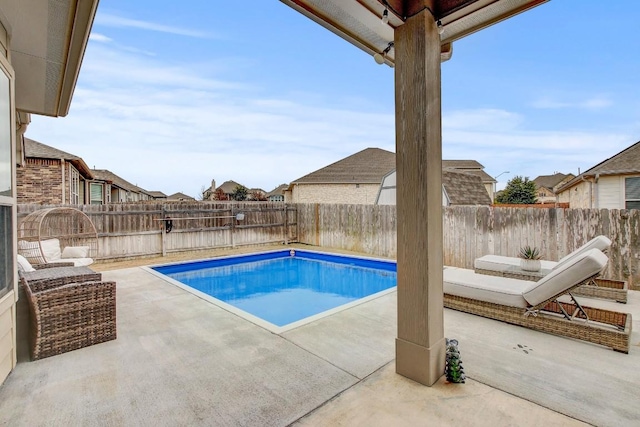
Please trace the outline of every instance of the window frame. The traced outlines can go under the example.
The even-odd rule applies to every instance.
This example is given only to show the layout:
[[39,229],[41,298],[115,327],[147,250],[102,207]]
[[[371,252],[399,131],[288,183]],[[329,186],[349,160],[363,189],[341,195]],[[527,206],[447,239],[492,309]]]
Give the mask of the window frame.
[[69,169],[70,200],[71,204],[80,205],[80,190],[79,192],[80,184],[80,175],[78,170],[69,163]]
[[[99,205],[105,204],[104,197],[104,184],[99,182],[91,182],[89,186],[89,204],[94,205],[101,204]],[[93,197],[93,193],[92,188],[95,187],[93,186],[100,187],[100,199],[96,201]]]
[[16,180],[16,138],[15,125],[16,121],[15,102],[15,74],[7,58],[0,51],[0,73],[2,73],[7,77],[9,84],[9,126],[10,140],[11,196],[0,195],[0,207],[10,209],[10,229],[11,236],[10,241],[4,240],[9,243],[7,248],[9,255],[6,259],[1,261],[5,263],[0,265],[0,269],[11,268],[11,272],[4,271],[0,274],[0,278],[6,275],[11,281],[5,284],[0,284],[0,301],[4,300],[13,290],[14,295],[17,295],[17,288],[18,284],[16,263],[17,245],[17,221]]
[[[638,198],[627,198],[627,180],[632,179],[640,180],[640,175],[635,175],[637,176],[628,176],[624,177],[624,186],[623,193],[624,205],[624,209],[637,209],[635,208],[629,208],[628,206],[628,202],[636,202],[636,203],[640,202],[640,195],[638,195]],[[640,184],[638,186],[640,189]]]

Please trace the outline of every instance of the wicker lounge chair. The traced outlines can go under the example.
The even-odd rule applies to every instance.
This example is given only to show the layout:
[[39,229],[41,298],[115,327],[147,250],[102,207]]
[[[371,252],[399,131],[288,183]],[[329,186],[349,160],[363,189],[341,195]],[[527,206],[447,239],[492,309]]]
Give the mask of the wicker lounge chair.
[[[526,271],[520,268],[520,258],[494,255],[486,255],[475,260],[474,265],[475,273],[512,278],[516,279],[536,281],[548,274],[560,265],[589,250],[595,248],[605,252],[611,247],[611,240],[604,236],[597,236],[576,250],[561,259],[557,262],[544,260],[541,261],[541,270],[536,272]],[[594,279],[574,290],[573,295],[609,299],[622,303],[627,303],[628,286],[626,281],[599,278]]]
[[[536,282],[478,274],[472,270],[447,267],[444,271],[444,302],[446,307],[530,328],[536,330],[587,341],[609,347],[617,351],[628,353],[632,320],[630,314],[582,306],[573,297],[572,292],[575,288],[597,276],[606,265],[608,259],[599,249],[592,249],[569,260]],[[570,295],[571,302],[561,302],[557,299],[566,294]]]
[[30,345],[32,359],[36,360],[110,340],[116,339],[116,282],[101,282],[101,274],[93,271],[87,267],[54,267],[27,272],[20,272],[20,278],[25,297],[29,304],[30,324]]

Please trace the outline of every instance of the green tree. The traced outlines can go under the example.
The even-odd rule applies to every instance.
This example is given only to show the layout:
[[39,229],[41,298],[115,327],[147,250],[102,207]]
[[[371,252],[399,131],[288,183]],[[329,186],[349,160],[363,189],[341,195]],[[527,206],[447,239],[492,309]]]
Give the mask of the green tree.
[[236,186],[232,194],[231,195],[232,199],[236,201],[243,201],[247,199],[248,194],[248,190],[245,186],[241,185],[237,185],[239,186]]
[[496,203],[501,204],[533,204],[537,202],[536,191],[536,184],[527,177],[516,176],[508,181],[507,185],[503,191],[496,197]]

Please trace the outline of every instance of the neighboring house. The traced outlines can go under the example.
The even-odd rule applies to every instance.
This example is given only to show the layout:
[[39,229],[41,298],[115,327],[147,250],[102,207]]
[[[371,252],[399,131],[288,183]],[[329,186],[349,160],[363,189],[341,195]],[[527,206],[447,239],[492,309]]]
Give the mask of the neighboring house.
[[[443,185],[442,196],[442,206],[477,205],[491,205],[492,201],[488,194],[480,176],[476,174],[450,169],[444,169],[442,173],[442,181]],[[396,171],[394,170],[385,176],[380,187],[378,196],[376,200],[376,204],[383,205],[396,205]]]
[[537,187],[536,194],[538,203],[555,203],[557,198],[554,188],[558,188],[576,177],[572,174],[564,174],[557,172],[552,175],[545,175],[539,176],[533,180]]
[[23,153],[24,161],[16,170],[17,203],[54,204],[82,204],[89,203],[89,183],[93,178],[93,174],[82,158],[25,137]]
[[385,175],[395,168],[395,153],[377,148],[368,148],[293,181],[285,193],[285,201],[295,203],[374,204],[382,180]]
[[167,195],[164,193],[160,191],[148,191],[148,195],[149,193],[153,199],[154,200],[165,200],[167,199]]
[[565,184],[560,186],[555,190],[558,195],[558,201],[568,203],[571,208],[625,209],[640,209],[640,141],[584,172]]
[[[368,148],[296,180],[291,183],[285,193],[285,201],[295,203],[334,203],[357,204],[373,204],[377,201],[383,179],[392,180],[383,185],[388,185],[392,181],[395,190],[395,173],[390,177],[391,173],[395,171],[396,163],[395,153],[377,148]],[[483,170],[483,166],[475,160],[443,160],[443,171],[460,172],[466,174],[461,176],[450,174],[449,178],[443,177],[443,183],[450,178],[451,189],[463,181],[469,184],[475,190],[468,195],[467,202],[458,203],[457,191],[452,189],[454,204],[491,204],[494,185],[496,181]],[[484,189],[487,197],[483,197],[483,193],[479,196],[474,192],[478,188]],[[395,204],[395,191],[392,205]],[[477,179],[469,177],[474,175]]]
[[95,180],[89,183],[90,193],[90,204],[119,203],[153,200],[152,195],[145,190],[127,181],[110,171],[101,169],[91,169]]
[[492,202],[494,199],[496,180],[484,171],[484,166],[475,160],[443,160],[443,169],[452,169],[472,174],[479,176]]
[[285,200],[285,190],[287,190],[289,186],[288,184],[281,184],[281,185],[265,195],[270,202],[284,202]]
[[[232,200],[232,195],[237,187],[242,185],[232,180],[226,181],[217,188],[215,180],[212,180],[211,186],[203,192],[203,200],[215,200],[215,194],[220,190],[226,195],[228,200]],[[256,190],[264,191],[260,189],[256,189]]]
[[171,195],[167,196],[166,200],[171,201],[195,201],[196,199],[183,193],[179,192]]
[[[247,201],[264,201],[266,197],[266,193],[263,189],[259,188],[252,188],[247,190]],[[255,195],[260,195],[263,197],[259,198],[255,198],[253,196]]]

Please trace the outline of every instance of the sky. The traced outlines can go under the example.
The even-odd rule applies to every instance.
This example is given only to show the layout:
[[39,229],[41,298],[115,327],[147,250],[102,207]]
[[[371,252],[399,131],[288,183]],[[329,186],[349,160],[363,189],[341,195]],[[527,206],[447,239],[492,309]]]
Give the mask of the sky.
[[[375,63],[372,57],[277,0],[214,1],[206,0],[101,0],[68,116],[62,119],[34,116],[25,136],[83,158],[90,168],[107,169],[141,188],[172,194],[179,191],[195,197],[215,179],[217,186],[230,179],[249,187],[270,190],[371,146],[395,152],[394,69]],[[476,159],[498,182],[498,190],[516,175],[532,178],[557,172],[579,174],[640,140],[640,1],[554,0],[453,43],[453,58],[442,64],[443,159]]]

